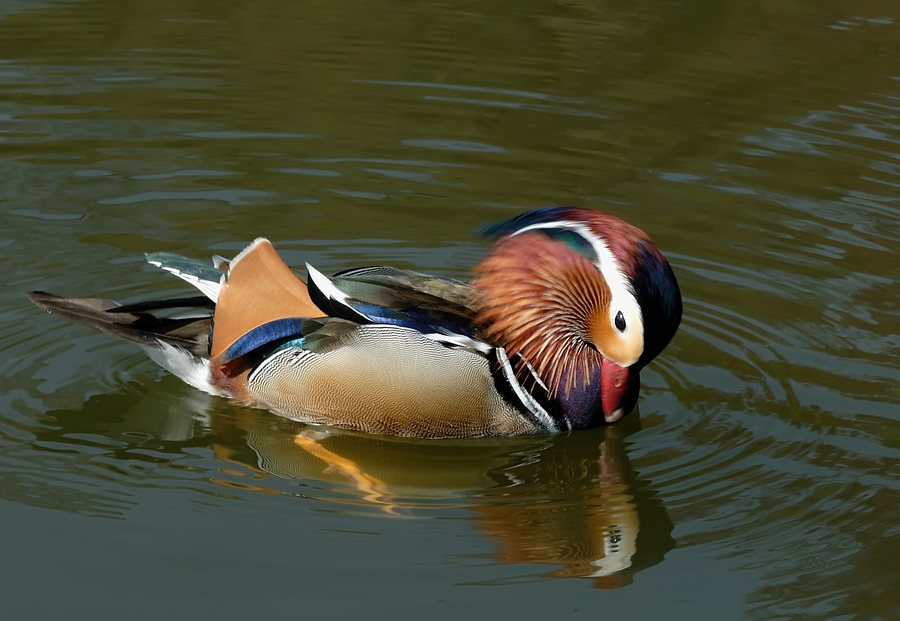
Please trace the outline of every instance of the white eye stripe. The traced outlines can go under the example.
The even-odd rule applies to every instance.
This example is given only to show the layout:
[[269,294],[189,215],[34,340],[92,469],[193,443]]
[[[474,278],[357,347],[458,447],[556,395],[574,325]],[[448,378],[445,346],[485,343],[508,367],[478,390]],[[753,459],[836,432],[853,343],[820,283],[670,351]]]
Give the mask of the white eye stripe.
[[642,313],[632,287],[624,273],[618,260],[609,248],[605,240],[596,234],[585,224],[572,221],[554,221],[530,225],[513,232],[510,237],[532,230],[549,229],[561,229],[575,232],[588,242],[598,258],[595,264],[609,287],[611,294],[610,314],[609,319],[611,325],[615,325],[617,313],[622,312],[627,327],[620,334],[628,341],[637,341],[639,354],[626,364],[635,362],[643,349],[644,335]]

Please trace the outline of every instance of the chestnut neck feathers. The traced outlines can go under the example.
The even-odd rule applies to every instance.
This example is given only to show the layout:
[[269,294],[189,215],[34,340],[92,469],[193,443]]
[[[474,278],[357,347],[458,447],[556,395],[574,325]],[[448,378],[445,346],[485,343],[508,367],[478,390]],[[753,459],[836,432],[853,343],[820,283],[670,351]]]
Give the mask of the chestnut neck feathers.
[[480,292],[475,322],[486,340],[505,347],[510,356],[519,355],[531,366],[553,396],[559,393],[568,394],[571,389],[589,384],[599,371],[603,359],[591,339],[591,335],[603,321],[610,299],[610,289],[595,266],[584,256],[571,250],[565,243],[538,232],[527,232],[500,240],[493,250],[476,268],[478,275],[473,284]]

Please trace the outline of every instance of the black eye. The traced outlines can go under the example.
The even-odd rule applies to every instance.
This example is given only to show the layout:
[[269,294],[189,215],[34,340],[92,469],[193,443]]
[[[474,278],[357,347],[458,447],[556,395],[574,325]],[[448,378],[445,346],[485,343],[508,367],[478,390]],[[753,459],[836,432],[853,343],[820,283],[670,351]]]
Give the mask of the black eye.
[[620,310],[616,315],[615,320],[615,326],[620,332],[624,332],[626,328],[626,324],[625,319],[623,314]]

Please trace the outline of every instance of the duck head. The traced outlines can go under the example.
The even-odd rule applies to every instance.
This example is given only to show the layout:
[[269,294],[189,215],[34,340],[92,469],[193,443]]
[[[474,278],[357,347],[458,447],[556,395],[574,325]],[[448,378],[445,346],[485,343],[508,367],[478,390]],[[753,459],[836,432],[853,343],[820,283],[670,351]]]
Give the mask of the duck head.
[[539,209],[489,228],[487,232],[500,238],[493,249],[475,269],[478,297],[475,323],[484,339],[505,349],[510,358],[519,360],[518,376],[533,378],[533,390],[538,385],[571,428],[590,427],[602,421],[613,423],[632,410],[639,394],[641,370],[667,346],[678,328],[682,312],[681,294],[672,269],[658,248],[642,230],[606,213],[580,208],[560,207]]

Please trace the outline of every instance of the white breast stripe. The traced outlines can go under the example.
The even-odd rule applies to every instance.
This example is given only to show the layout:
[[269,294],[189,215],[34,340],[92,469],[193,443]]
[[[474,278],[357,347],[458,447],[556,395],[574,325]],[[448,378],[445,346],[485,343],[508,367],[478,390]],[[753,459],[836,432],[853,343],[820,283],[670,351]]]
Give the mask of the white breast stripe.
[[543,382],[534,369],[531,364],[520,355],[520,358],[525,365],[529,371],[534,381],[542,387],[544,391],[549,393],[550,391],[544,382]]
[[549,414],[518,382],[505,351],[503,348],[498,347],[496,350],[497,358],[500,363],[505,377],[513,390],[520,401],[538,420],[546,429],[552,432],[558,432],[559,428],[555,421]]

